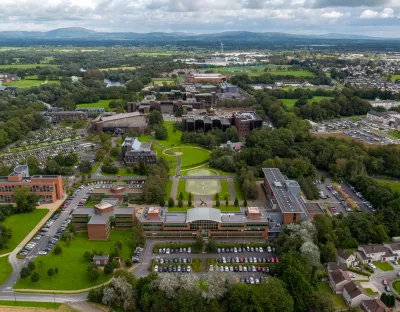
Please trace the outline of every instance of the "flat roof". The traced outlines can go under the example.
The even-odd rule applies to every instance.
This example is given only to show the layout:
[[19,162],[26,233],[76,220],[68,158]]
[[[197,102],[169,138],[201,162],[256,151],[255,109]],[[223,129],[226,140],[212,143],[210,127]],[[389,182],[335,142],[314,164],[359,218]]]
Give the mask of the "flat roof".
[[101,120],[106,122],[107,121],[111,121],[121,119],[134,117],[138,117],[142,115],[138,112],[132,112],[130,113],[124,113],[118,114],[111,116],[106,117],[102,116],[101,119]]
[[118,207],[116,208],[115,209],[114,213],[115,215],[122,214],[133,214],[135,210],[135,208],[133,207]]
[[288,187],[292,181],[286,179],[282,174],[278,168],[263,168],[263,173],[269,184],[276,200],[278,205],[283,213],[305,213],[305,209],[304,205],[300,201],[292,192]]
[[99,225],[106,224],[106,223],[112,214],[99,215],[95,214],[93,214],[88,223],[89,224]]

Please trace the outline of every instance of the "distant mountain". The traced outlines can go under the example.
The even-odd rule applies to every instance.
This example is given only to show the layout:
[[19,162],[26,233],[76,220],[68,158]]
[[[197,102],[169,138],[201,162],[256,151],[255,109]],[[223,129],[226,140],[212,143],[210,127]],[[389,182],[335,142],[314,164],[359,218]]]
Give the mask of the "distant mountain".
[[121,40],[154,41],[169,42],[186,40],[195,41],[243,41],[252,42],[257,41],[286,40],[316,39],[329,40],[339,39],[344,40],[380,40],[389,38],[381,38],[357,35],[332,33],[321,35],[301,35],[276,32],[263,32],[237,31],[229,31],[217,33],[203,34],[197,35],[192,33],[178,32],[167,33],[163,32],[138,33],[132,32],[98,32],[84,28],[74,27],[57,29],[45,32],[31,31],[33,32],[19,31],[0,31],[0,39],[31,39],[54,40],[62,39],[71,40]]

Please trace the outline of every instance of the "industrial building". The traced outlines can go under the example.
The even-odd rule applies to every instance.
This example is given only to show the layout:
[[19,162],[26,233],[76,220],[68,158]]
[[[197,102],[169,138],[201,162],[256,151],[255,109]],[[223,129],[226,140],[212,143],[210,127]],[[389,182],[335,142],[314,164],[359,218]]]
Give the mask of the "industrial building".
[[309,218],[309,212],[300,198],[300,186],[296,181],[287,179],[282,174],[278,168],[263,168],[264,178],[264,185],[271,210],[280,211],[283,215],[283,223],[287,224],[304,220]]
[[190,209],[185,212],[168,212],[168,208],[150,207],[144,210],[140,220],[143,227],[143,235],[147,237],[190,238],[200,235],[204,237],[227,238],[268,238],[269,216],[264,209],[256,207],[241,208],[239,212],[224,213],[215,208],[207,208],[203,207]]
[[132,207],[118,207],[119,199],[115,198],[110,199],[103,199],[100,203],[95,205],[92,207],[78,208],[73,211],[72,216],[72,224],[74,225],[77,232],[88,232],[88,240],[108,240],[110,234],[112,229],[112,218],[115,225],[115,229],[124,230],[130,230],[135,222],[136,217],[135,214],[135,209]]
[[97,132],[101,132],[124,133],[130,129],[141,134],[145,133],[148,128],[148,123],[147,116],[143,115],[138,112],[132,112],[130,113],[126,113],[118,114],[110,116],[99,116],[92,121],[91,125],[93,131]]
[[30,176],[28,166],[23,165],[21,166],[17,166],[9,176],[0,177],[0,203],[14,203],[13,194],[15,189],[19,187],[27,187],[32,192],[40,197],[39,201],[45,203],[52,203],[63,198],[63,185],[61,176],[51,175],[42,175]]
[[144,162],[146,164],[155,164],[157,155],[156,151],[152,151],[152,142],[139,142],[138,138],[134,138],[126,137],[122,145],[122,153],[124,160],[127,165],[137,165],[141,162]]

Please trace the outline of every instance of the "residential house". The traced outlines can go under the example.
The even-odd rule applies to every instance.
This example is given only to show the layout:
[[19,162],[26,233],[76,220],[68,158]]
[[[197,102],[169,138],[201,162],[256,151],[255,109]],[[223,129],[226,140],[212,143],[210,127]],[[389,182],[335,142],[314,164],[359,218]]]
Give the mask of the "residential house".
[[361,262],[366,263],[370,263],[374,261],[380,261],[384,262],[390,260],[394,260],[397,255],[393,254],[390,248],[383,246],[385,245],[379,244],[372,244],[368,245],[360,245],[356,253],[356,256]]
[[346,302],[349,306],[353,308],[354,307],[360,306],[363,300],[370,300],[370,298],[365,290],[361,285],[360,283],[351,281],[344,286],[343,292],[343,296]]
[[328,271],[328,273],[329,283],[332,289],[335,294],[342,294],[343,292],[344,286],[350,282],[351,282],[351,280],[348,274],[342,270],[341,269],[337,269],[337,270]]
[[337,262],[346,264],[348,267],[353,265],[356,264],[356,259],[355,255],[351,253],[346,250],[342,249],[339,248],[337,252],[337,259],[336,257]]
[[94,263],[99,266],[105,266],[109,261],[109,255],[94,255],[93,260]]
[[400,259],[400,242],[394,242],[390,243],[385,243],[384,246],[388,248],[393,254],[393,259],[397,261],[398,260]]
[[379,299],[372,299],[370,300],[364,300],[361,305],[361,309],[366,312],[387,312],[388,310],[385,304]]

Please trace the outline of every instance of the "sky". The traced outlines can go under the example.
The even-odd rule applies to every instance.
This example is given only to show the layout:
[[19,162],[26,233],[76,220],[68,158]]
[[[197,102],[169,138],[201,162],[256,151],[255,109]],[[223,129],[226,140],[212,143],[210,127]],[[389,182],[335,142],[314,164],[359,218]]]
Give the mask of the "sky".
[[239,30],[261,32],[281,32],[297,34],[314,34],[337,33],[366,35],[382,37],[400,37],[400,0],[39,0],[38,2],[30,0],[1,0],[0,11],[0,30],[37,31],[44,31],[67,27],[83,27],[97,31],[114,32],[153,32],[157,31],[168,32],[207,33]]

